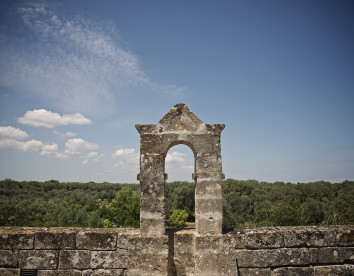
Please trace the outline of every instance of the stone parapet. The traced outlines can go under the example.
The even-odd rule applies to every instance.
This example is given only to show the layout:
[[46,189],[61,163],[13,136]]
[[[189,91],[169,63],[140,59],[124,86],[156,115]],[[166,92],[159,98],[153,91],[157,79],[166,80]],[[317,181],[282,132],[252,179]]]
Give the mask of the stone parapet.
[[273,227],[224,229],[224,234],[198,234],[194,229],[184,230],[168,230],[166,235],[159,235],[149,236],[140,234],[139,229],[103,229],[6,227],[0,228],[0,276],[19,276],[21,269],[36,269],[39,276],[50,276],[125,275],[182,275],[186,276],[201,275],[232,275],[236,276],[259,275],[271,276],[290,275],[354,275],[354,225],[344,226]]

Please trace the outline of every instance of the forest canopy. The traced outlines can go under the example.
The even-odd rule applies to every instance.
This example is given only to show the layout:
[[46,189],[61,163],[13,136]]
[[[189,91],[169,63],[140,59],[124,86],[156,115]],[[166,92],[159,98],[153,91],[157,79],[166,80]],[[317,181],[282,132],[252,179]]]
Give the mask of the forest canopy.
[[[78,227],[139,227],[140,204],[138,184],[128,184],[96,183],[92,182],[86,183],[60,182],[56,180],[52,180],[44,182],[30,181],[15,181],[10,179],[0,180],[0,226]],[[345,181],[341,183],[331,183],[322,181],[296,184],[280,182],[271,183],[252,180],[241,180],[227,179],[222,182],[223,190],[223,228],[266,226],[319,225],[348,224],[354,224],[354,181]],[[178,210],[184,210],[187,221],[194,222],[194,182],[166,182],[166,212],[167,220]]]

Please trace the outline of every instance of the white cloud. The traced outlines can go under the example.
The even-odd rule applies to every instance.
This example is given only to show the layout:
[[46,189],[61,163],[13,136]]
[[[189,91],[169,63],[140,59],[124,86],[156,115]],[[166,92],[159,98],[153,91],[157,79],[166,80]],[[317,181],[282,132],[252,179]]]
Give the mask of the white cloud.
[[94,158],[98,156],[99,155],[98,152],[89,152],[87,155],[88,158]]
[[185,162],[184,158],[183,157],[187,154],[183,153],[182,153],[175,151],[172,152],[167,154],[165,161],[167,162],[171,162],[171,163],[173,162],[178,163]]
[[58,148],[58,144],[54,143],[50,144],[45,144],[42,142],[37,140],[21,141],[17,141],[25,139],[29,136],[26,132],[14,127],[9,126],[7,127],[0,127],[0,149],[4,149],[20,151],[24,152],[33,151],[37,151],[41,150],[39,155],[47,157],[64,160],[70,158],[70,155],[84,155],[88,151],[90,151],[85,157],[84,164],[98,162],[104,155],[97,152],[92,151],[99,148],[97,144],[85,141],[80,138],[73,139],[69,139],[65,144],[66,149],[65,152],[59,152]]
[[[24,3],[15,12],[11,13],[20,18],[23,25],[16,29],[6,27],[1,39],[7,43],[0,43],[0,84],[18,91],[36,93],[62,109],[71,112],[75,110],[82,113],[103,112],[115,109],[117,98],[129,91],[139,90],[152,91],[175,95],[183,93],[185,89],[174,85],[162,85],[151,80],[140,67],[138,58],[129,51],[123,48],[117,36],[117,31],[113,25],[106,22],[100,24],[94,23],[83,17],[62,17],[44,1]],[[27,34],[22,33],[23,28]]]
[[165,167],[168,169],[176,168],[179,169],[192,169],[194,168],[193,161],[191,160],[187,160],[184,158],[186,155],[185,153],[177,152],[178,151],[174,151],[172,152],[167,154],[167,155],[165,159]]
[[113,165],[115,166],[113,167],[120,167],[126,165],[126,163],[125,162],[120,160],[121,161],[119,161]]
[[80,155],[85,153],[85,152],[94,150],[99,148],[99,146],[98,145],[94,143],[88,142],[80,138],[72,138],[74,139],[69,139],[65,144],[66,149],[65,152],[67,154],[76,155]]
[[118,167],[122,169],[127,170],[135,171],[138,169],[139,161],[139,153],[136,152],[135,149],[126,148],[122,148],[117,150],[112,154],[113,159],[114,158],[119,160],[114,164],[114,167]]
[[7,127],[0,126],[0,137],[1,139],[8,138],[6,139],[23,140],[27,138],[28,138],[28,134],[25,132],[17,128],[15,128],[11,126],[5,126]]
[[44,144],[40,141],[35,140],[23,141],[17,141],[26,139],[29,135],[25,132],[17,128],[11,127],[12,126],[8,126],[6,127],[0,127],[0,149],[6,149],[26,152],[31,151],[36,151],[40,149],[43,145]]
[[51,112],[44,109],[37,109],[39,110],[27,111],[23,117],[19,117],[18,120],[19,123],[29,125],[36,127],[41,127],[52,128],[56,126],[73,124],[80,125],[86,125],[91,123],[91,120],[85,117],[79,113],[71,114],[67,114],[61,115],[58,113]]
[[61,132],[54,130],[53,129],[53,134],[63,137],[73,137],[77,135],[77,134],[71,131],[69,131],[65,133],[62,134]]
[[69,157],[69,156],[63,153],[58,152],[58,145],[56,144],[49,144],[51,145],[46,145],[42,146],[42,150],[40,154],[40,155],[45,156],[52,158],[61,159],[61,160],[68,159]]
[[40,149],[43,145],[44,144],[40,141],[35,140],[25,141],[27,142],[22,141],[18,141],[13,139],[1,139],[0,142],[0,149],[8,149],[13,150],[26,152],[31,151],[36,151]]
[[123,148],[115,151],[112,155],[113,158],[118,158],[120,159],[126,163],[135,164],[137,164],[139,160],[139,153],[136,152],[135,149]]
[[62,133],[62,137],[73,137],[77,135],[76,133],[69,131],[67,132],[63,134]]
[[100,154],[97,152],[89,152],[86,157],[88,157],[82,162],[84,165],[97,162],[103,158],[104,156],[104,154]]

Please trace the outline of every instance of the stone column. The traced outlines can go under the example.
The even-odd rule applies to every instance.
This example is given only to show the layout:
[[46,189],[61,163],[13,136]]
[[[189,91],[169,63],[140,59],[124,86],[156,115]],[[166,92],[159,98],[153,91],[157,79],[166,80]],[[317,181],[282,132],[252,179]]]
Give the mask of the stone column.
[[196,156],[196,172],[193,176],[196,184],[195,191],[195,207],[196,229],[196,234],[222,234],[222,191],[221,180],[225,177],[221,170],[221,158],[219,158],[219,154],[202,154]]
[[154,154],[146,153],[141,155],[140,159],[141,172],[138,176],[140,183],[140,231],[142,235],[165,235],[165,191],[164,160],[164,154]]

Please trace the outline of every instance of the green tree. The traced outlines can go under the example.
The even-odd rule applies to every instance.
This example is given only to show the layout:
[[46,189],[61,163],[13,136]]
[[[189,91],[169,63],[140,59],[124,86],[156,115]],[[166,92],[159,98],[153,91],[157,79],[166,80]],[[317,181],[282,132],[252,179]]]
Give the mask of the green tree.
[[186,211],[178,209],[179,210],[174,210],[169,218],[169,223],[170,227],[175,228],[183,228],[187,226],[186,222],[188,215]]
[[102,212],[101,213],[105,219],[107,219],[117,227],[139,227],[140,215],[140,202],[139,195],[138,191],[134,191],[129,187],[125,187],[118,191],[115,198],[110,205],[105,204],[102,208]]

